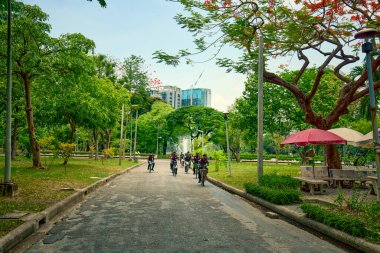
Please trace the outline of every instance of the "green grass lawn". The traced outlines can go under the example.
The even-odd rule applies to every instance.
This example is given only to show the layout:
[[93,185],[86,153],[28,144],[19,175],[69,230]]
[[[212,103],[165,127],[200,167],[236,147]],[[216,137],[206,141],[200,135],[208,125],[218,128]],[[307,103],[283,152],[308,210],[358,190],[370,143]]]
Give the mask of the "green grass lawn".
[[[257,182],[257,162],[240,162],[242,163],[231,162],[231,166],[232,176],[229,176],[229,171],[225,162],[220,164],[219,171],[216,171],[215,166],[215,162],[210,162],[209,171],[209,176],[214,178],[222,182],[232,186],[239,189],[244,190],[244,183],[249,182]],[[300,165],[296,164],[264,163],[264,174],[276,173],[281,175],[300,176]]]
[[[32,161],[28,159],[20,158],[18,161],[12,161],[12,167],[11,174],[12,178],[17,184],[19,188],[18,194],[13,198],[4,197],[0,196],[0,215],[17,211],[30,212],[38,212],[59,201],[72,194],[74,191],[62,191],[61,188],[68,188],[81,189],[99,180],[99,178],[103,178],[136,164],[136,163],[124,160],[121,167],[118,164],[118,159],[110,159],[102,161],[98,161],[82,158],[70,159],[66,168],[62,165],[63,159],[42,158],[43,163],[48,165],[46,169],[31,169]],[[19,222],[9,221],[0,221],[0,237],[19,225]],[[0,157],[0,178],[4,178],[4,157]]]

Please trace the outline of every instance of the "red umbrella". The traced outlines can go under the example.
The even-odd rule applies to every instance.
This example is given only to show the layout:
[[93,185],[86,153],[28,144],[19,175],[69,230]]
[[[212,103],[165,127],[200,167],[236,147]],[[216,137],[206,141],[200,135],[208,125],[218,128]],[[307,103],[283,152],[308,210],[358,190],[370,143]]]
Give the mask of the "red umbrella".
[[302,131],[292,134],[281,143],[281,146],[288,144],[293,144],[299,146],[305,146],[309,144],[347,144],[347,141],[344,139],[335,134],[328,131],[317,129],[309,129]]

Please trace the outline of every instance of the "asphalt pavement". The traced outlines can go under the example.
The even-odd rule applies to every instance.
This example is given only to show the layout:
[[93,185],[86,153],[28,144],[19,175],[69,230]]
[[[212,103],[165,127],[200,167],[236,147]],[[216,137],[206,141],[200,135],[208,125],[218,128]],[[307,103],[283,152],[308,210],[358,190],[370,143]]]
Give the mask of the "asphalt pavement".
[[195,252],[251,252],[264,253],[275,252],[288,253],[292,252],[309,253],[346,252],[339,246],[324,240],[281,219],[275,219],[267,217],[264,210],[255,207],[240,198],[225,191],[207,182],[204,187],[200,186],[192,173],[185,174],[184,169],[179,168],[179,174],[175,177],[171,175],[168,161],[157,161],[153,173],[148,173],[145,165],[117,178],[91,195],[76,208],[69,213],[28,250],[29,253],[53,252]]

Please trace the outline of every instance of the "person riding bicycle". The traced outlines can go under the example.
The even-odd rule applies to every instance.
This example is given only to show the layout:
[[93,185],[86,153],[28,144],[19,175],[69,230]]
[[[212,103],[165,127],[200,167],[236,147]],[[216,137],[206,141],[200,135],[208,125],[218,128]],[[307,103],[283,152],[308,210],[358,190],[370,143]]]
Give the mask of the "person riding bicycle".
[[185,156],[184,160],[188,162],[191,162],[192,158],[190,153],[188,151],[185,155]]
[[[191,168],[190,167],[191,165],[192,157],[191,155],[188,151],[185,155],[184,160],[186,165],[188,163],[188,167],[189,166],[187,169]],[[185,170],[186,168],[186,167],[185,165]]]
[[181,153],[179,157],[181,166],[183,167],[184,165],[184,155],[181,151]]
[[151,152],[151,154],[149,154],[147,159],[148,163],[148,169],[149,171],[149,166],[153,166],[151,168],[153,172],[154,170],[155,163],[154,160],[154,156]]
[[209,164],[208,159],[206,154],[203,154],[203,157],[199,159],[199,165],[198,176],[199,180],[198,183],[201,183],[201,169],[206,169],[205,175],[206,173],[207,175],[207,165]]
[[196,171],[198,167],[199,159],[199,155],[197,152],[193,159],[193,174],[196,174]]
[[170,168],[172,172],[173,170],[173,166],[176,161],[177,161],[178,157],[176,154],[175,150],[170,156]]

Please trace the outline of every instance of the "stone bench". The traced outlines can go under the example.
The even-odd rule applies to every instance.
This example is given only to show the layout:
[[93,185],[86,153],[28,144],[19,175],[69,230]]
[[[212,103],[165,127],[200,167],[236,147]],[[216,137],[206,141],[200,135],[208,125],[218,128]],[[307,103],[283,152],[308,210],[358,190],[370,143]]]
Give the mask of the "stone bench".
[[331,179],[333,180],[333,184],[335,187],[337,183],[338,184],[344,187],[344,183],[347,182],[349,187],[352,187],[355,182],[355,181],[359,181],[361,185],[365,185],[367,181],[370,181],[369,177],[374,176],[376,176],[376,171],[372,170],[350,170],[344,169],[346,170],[334,169],[330,169],[329,172],[330,170]]
[[318,193],[322,193],[326,192],[326,189],[329,184],[329,177],[328,170],[327,166],[301,166],[301,176],[299,177],[293,177],[296,179],[300,181],[300,186],[302,191],[303,190],[310,191],[311,194]]
[[312,195],[313,195],[316,193],[325,193],[326,191],[327,185],[328,187],[329,182],[325,180],[311,178],[309,177],[293,177],[296,179],[300,181],[300,186],[302,190],[309,190]]

